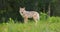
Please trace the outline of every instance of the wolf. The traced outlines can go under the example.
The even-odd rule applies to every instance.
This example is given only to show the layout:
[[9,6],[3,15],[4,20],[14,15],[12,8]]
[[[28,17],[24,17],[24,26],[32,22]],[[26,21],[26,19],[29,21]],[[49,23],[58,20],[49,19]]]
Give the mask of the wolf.
[[36,21],[38,21],[40,17],[39,18],[39,13],[35,11],[26,11],[24,6],[22,9],[20,6],[19,11],[19,12],[24,19],[24,23],[27,23],[28,19],[29,18],[33,18],[36,23],[38,22]]

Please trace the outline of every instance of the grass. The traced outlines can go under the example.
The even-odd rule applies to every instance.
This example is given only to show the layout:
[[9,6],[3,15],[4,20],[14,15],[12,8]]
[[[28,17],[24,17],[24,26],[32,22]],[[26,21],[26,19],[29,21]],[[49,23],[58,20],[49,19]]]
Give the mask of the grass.
[[36,26],[34,22],[29,22],[25,24],[23,23],[14,23],[12,19],[8,20],[11,22],[7,23],[4,23],[0,24],[0,32],[60,32],[60,17],[50,17],[49,19],[45,20],[41,21],[43,20],[38,21],[37,25]]

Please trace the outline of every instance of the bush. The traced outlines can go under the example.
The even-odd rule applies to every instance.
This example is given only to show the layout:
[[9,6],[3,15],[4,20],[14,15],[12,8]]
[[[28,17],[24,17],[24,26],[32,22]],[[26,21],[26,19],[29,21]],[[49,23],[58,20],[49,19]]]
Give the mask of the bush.
[[45,20],[43,21],[47,20],[48,17],[47,14],[41,12],[40,15],[40,20]]
[[60,17],[50,17],[49,20],[49,22],[53,22],[52,23],[56,22],[60,22],[59,18],[60,20]]

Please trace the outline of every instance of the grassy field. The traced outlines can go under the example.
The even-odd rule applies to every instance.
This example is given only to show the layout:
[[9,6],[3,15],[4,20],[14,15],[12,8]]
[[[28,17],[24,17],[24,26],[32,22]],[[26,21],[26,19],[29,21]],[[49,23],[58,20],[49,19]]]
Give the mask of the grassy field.
[[38,21],[37,25],[36,26],[34,22],[32,22],[32,21],[25,24],[23,23],[14,23],[12,19],[11,21],[11,18],[9,23],[4,23],[0,24],[0,32],[60,32],[60,17],[50,17],[50,18],[46,20],[42,20]]

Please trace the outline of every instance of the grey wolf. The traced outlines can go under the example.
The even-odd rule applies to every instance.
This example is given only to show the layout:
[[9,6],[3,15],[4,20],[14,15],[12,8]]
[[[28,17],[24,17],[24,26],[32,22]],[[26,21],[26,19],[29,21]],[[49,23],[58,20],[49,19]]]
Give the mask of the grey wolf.
[[35,11],[26,11],[24,6],[22,9],[20,6],[19,10],[20,8],[19,12],[24,19],[24,23],[27,23],[28,19],[29,18],[33,18],[36,23],[38,22],[36,21],[38,21],[40,17],[39,18],[39,13]]

